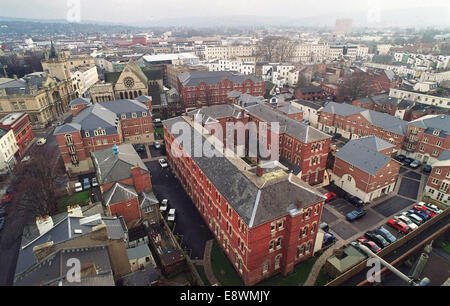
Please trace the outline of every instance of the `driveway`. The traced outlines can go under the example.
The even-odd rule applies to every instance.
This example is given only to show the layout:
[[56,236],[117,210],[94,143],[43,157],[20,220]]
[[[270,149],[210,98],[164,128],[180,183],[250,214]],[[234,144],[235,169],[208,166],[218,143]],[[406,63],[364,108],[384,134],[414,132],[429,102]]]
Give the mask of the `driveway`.
[[398,192],[398,194],[411,199],[416,200],[417,200],[420,183],[420,181],[415,180],[404,177],[403,176]]
[[145,163],[151,173],[151,179],[154,192],[158,200],[169,199],[169,209],[176,208],[176,221],[174,235],[183,235],[183,240],[181,244],[182,248],[191,250],[191,259],[203,259],[204,250],[207,241],[214,238],[207,225],[204,221],[197,209],[179,182],[169,168],[162,169],[157,161]]

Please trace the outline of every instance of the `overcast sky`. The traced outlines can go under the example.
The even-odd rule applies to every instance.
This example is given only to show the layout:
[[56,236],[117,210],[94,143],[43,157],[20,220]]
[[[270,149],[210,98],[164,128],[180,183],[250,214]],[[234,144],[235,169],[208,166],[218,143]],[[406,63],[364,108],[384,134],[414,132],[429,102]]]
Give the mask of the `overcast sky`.
[[104,21],[126,23],[132,23],[154,19],[205,16],[219,16],[242,15],[269,16],[310,17],[320,15],[335,14],[337,18],[345,17],[349,14],[370,11],[425,7],[434,7],[446,10],[450,13],[449,0],[344,0],[215,0],[24,0],[20,1],[0,0],[0,16],[40,19],[66,19],[71,3],[76,1],[80,3],[81,21]]

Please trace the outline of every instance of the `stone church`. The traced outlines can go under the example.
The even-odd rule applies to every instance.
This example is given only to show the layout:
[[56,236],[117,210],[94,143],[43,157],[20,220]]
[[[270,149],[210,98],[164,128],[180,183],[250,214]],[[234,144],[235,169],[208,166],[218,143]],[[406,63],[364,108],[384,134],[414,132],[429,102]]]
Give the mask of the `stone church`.
[[163,78],[162,71],[158,70],[147,70],[143,71],[136,63],[134,60],[130,60],[121,72],[109,72],[105,73],[105,83],[97,84],[92,87],[90,92],[91,96],[91,101],[95,103],[114,100],[127,99],[135,99],[143,95],[146,96],[159,97],[160,93],[163,92]]

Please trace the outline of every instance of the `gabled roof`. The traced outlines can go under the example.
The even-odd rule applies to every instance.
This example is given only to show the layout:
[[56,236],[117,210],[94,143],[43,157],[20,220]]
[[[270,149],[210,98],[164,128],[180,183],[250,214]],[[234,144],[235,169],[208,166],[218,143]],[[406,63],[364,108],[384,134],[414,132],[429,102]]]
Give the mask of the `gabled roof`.
[[103,195],[105,202],[106,205],[111,205],[119,203],[133,199],[138,197],[138,195],[135,189],[132,185],[129,185],[120,183],[116,183],[108,189]]
[[88,99],[82,98],[77,98],[73,100],[69,103],[69,106],[80,105],[86,105],[91,103]]
[[357,139],[351,140],[354,142],[360,145],[379,152],[389,148],[391,148],[395,147],[395,145],[386,141],[375,136],[366,136],[368,137],[364,137]]
[[207,84],[217,84],[221,82],[226,79],[230,80],[234,83],[242,83],[246,80],[250,80],[254,82],[263,82],[254,76],[250,75],[232,74],[231,72],[221,71],[188,71],[190,72],[185,72],[178,75],[179,80],[183,86],[195,86],[203,82]]
[[351,140],[338,151],[335,155],[335,157],[340,159],[357,168],[371,175],[376,175],[378,172],[380,170],[391,161],[391,158],[377,151],[366,146],[362,146],[360,142]]
[[425,116],[410,122],[409,125],[418,127],[419,128],[423,128],[430,131],[437,130],[442,131],[446,134],[450,134],[450,116],[448,115],[428,115],[430,116]]
[[[250,227],[254,227],[288,214],[294,209],[298,200],[302,200],[302,208],[324,200],[323,196],[304,186],[302,181],[294,176],[285,174],[260,184],[253,179],[251,179],[257,176],[248,170],[244,170],[235,164],[239,161],[245,163],[237,157],[225,157],[212,146],[212,157],[206,156],[196,156],[191,153],[191,157],[201,170],[208,178],[219,192],[233,208],[244,222]],[[180,122],[186,122],[191,130],[191,144],[183,144],[191,147],[186,150],[193,152],[199,148],[203,148],[205,142],[209,141],[196,129],[191,125],[192,121],[187,117],[177,117],[163,121],[163,123],[170,131],[173,125]],[[174,138],[180,135],[174,134]]]
[[119,154],[114,154],[113,148],[98,150],[91,152],[91,154],[97,173],[97,177],[101,185],[106,183],[115,182],[132,177],[132,168],[137,166],[141,168],[141,171],[147,172],[149,171],[131,144],[126,143],[118,146]]

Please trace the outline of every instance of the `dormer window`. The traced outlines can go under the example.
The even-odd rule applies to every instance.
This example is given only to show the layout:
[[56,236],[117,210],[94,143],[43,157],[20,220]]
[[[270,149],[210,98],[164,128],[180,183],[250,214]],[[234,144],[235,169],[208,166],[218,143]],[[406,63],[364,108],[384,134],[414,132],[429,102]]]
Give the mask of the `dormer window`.
[[433,135],[438,136],[439,136],[440,132],[439,130],[434,130],[433,133]]
[[87,131],[86,130],[85,135],[86,137],[90,137],[90,133]]
[[126,114],[122,114],[121,117],[121,119],[126,119]]
[[146,117],[147,116],[147,112],[142,112],[142,117]]
[[137,118],[137,114],[136,113],[132,113],[132,118]]

